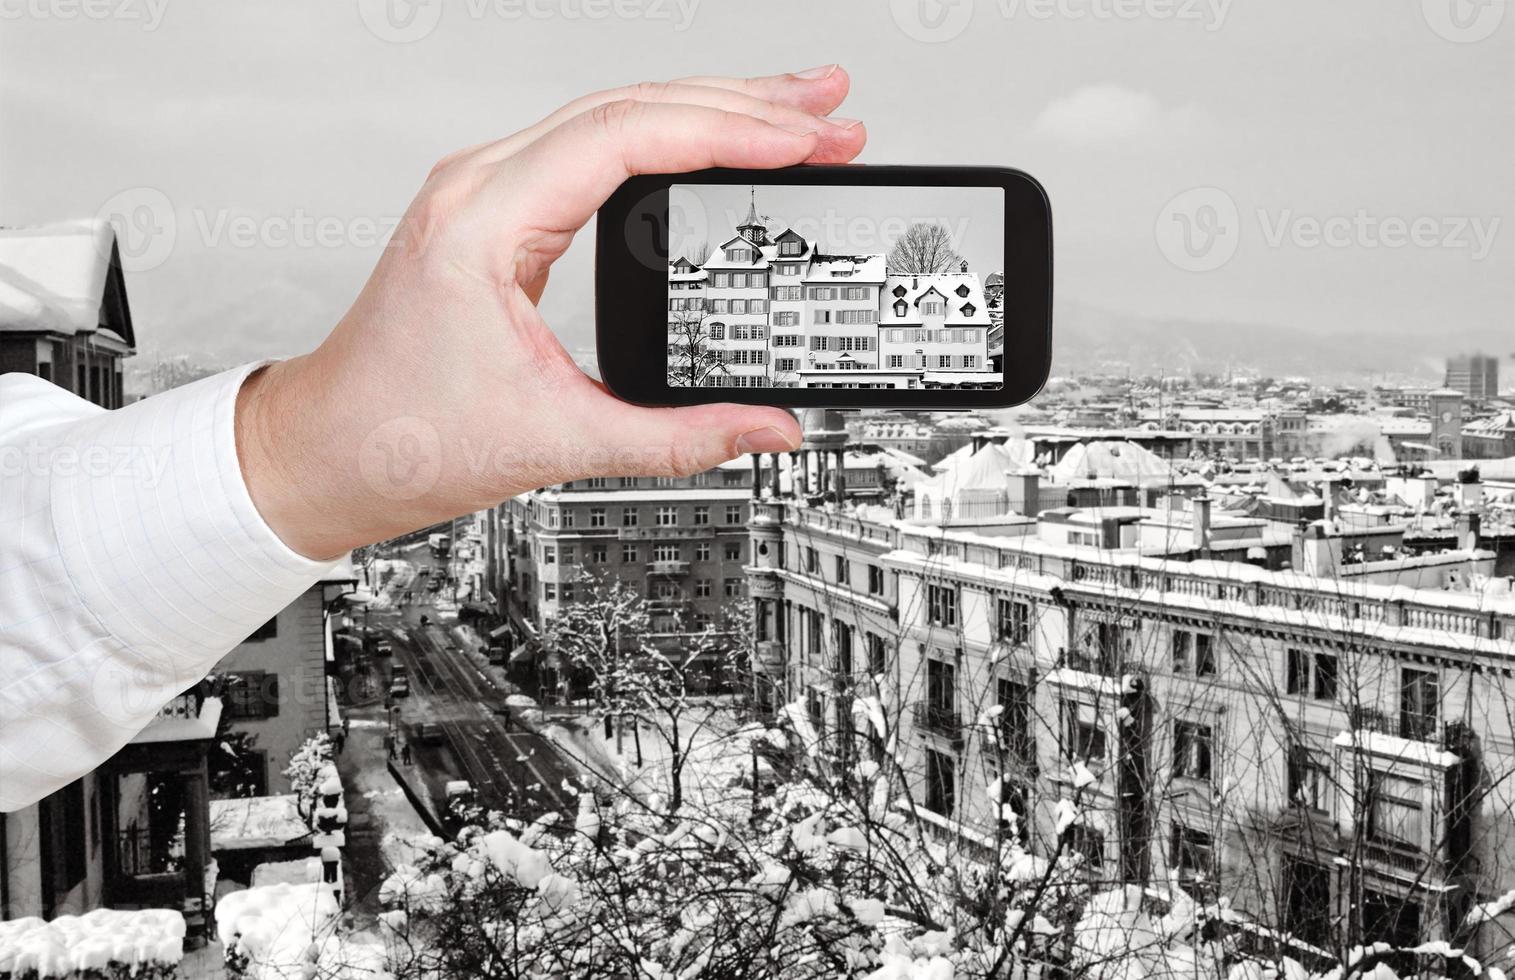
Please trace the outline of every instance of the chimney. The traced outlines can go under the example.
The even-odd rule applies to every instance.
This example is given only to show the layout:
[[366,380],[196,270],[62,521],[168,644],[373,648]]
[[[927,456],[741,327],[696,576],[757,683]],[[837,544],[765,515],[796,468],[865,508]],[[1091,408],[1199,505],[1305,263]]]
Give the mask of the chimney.
[[1481,528],[1481,520],[1477,513],[1463,512],[1456,517],[1454,525],[1455,545],[1458,550],[1469,551],[1475,550],[1478,546]]
[[1297,553],[1294,568],[1307,575],[1323,578],[1333,578],[1335,571],[1335,562],[1331,541],[1326,532],[1323,522],[1317,521],[1305,526],[1296,542]]
[[1211,536],[1211,516],[1212,500],[1208,496],[1200,495],[1191,500],[1191,515],[1192,547],[1197,552],[1203,553],[1209,549]]
[[1040,499],[1039,472],[1032,467],[1022,471],[1008,473],[1006,478],[1007,490],[1007,504],[1009,510],[1030,517],[1037,517],[1040,511]]
[[1328,478],[1322,482],[1323,515],[1323,519],[1330,524],[1336,521],[1335,482]]

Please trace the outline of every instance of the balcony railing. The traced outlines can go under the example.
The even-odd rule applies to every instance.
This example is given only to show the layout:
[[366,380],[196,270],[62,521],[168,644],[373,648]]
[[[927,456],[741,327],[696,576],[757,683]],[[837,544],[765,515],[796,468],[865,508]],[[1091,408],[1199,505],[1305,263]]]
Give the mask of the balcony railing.
[[957,712],[952,707],[929,701],[924,701],[913,704],[913,719],[916,728],[956,740],[962,737],[962,726]]
[[647,564],[647,574],[657,576],[677,576],[687,574],[690,570],[691,562],[682,560],[655,560]]
[[1394,736],[1410,740],[1444,745],[1445,739],[1435,712],[1401,710],[1395,713],[1358,705],[1351,710],[1352,728],[1356,730]]

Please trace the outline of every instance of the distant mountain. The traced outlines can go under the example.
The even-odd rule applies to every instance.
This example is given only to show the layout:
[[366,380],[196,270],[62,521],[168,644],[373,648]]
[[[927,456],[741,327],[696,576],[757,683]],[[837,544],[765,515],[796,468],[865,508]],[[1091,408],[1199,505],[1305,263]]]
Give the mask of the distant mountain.
[[[1429,330],[1392,336],[1380,331],[1349,330],[1330,334],[1286,325],[1146,318],[1066,302],[1056,310],[1054,332],[1054,374],[1120,373],[1186,375],[1194,372],[1259,374],[1266,376],[1301,376],[1323,382],[1379,380],[1386,375],[1395,381],[1440,383],[1446,356],[1480,347],[1471,337],[1449,349],[1446,332]],[[1498,338],[1484,338],[1483,349],[1504,354]]]

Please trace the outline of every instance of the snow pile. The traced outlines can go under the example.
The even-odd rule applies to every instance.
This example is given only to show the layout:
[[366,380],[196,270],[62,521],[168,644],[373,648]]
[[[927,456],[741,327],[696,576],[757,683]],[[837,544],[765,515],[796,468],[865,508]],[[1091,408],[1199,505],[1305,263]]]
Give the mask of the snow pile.
[[61,915],[49,922],[33,917],[0,922],[0,976],[23,976],[56,977],[78,972],[100,977],[114,970],[140,976],[148,968],[174,967],[182,960],[186,926],[182,915],[177,910],[161,909],[126,911],[100,908],[79,916]]
[[215,910],[217,935],[223,946],[229,972],[261,980],[281,980],[301,976],[304,966],[313,962],[313,957],[333,934],[340,908],[330,889],[321,883],[297,884],[282,883],[230,893],[219,900]]

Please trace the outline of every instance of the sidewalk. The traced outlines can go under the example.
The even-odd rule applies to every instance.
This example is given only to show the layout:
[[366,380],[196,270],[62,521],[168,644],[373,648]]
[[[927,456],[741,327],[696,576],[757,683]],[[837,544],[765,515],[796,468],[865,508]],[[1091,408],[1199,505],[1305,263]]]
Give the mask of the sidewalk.
[[379,719],[354,714],[345,748],[336,761],[344,786],[349,819],[345,852],[349,886],[348,905],[354,931],[372,927],[379,909],[378,888],[396,865],[412,862],[414,854],[408,842],[431,831],[413,807],[387,768],[384,743],[385,723]]

